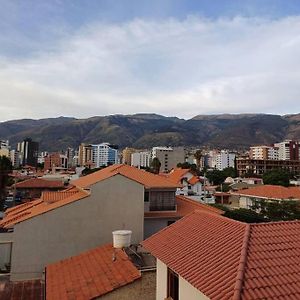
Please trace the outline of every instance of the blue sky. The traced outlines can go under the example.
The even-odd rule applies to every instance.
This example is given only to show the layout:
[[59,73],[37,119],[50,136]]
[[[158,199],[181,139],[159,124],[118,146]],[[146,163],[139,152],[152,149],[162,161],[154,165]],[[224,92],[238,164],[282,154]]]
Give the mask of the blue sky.
[[259,112],[283,114],[300,112],[299,96],[300,64],[298,57],[300,50],[300,1],[258,0],[233,1],[225,0],[202,0],[188,1],[170,0],[138,1],[114,0],[22,1],[0,0],[0,121],[11,119],[53,117],[62,115],[80,117],[121,113],[154,112],[166,115],[188,118],[198,114]]

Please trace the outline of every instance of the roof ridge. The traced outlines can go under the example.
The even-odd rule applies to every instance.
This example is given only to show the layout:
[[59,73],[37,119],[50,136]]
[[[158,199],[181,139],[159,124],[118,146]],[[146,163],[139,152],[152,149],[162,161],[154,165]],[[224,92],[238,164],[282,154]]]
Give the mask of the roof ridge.
[[250,224],[246,224],[245,229],[244,237],[243,239],[241,252],[240,257],[239,264],[237,272],[236,280],[234,288],[234,293],[232,299],[235,300],[240,300],[242,291],[244,278],[246,266],[248,248],[250,236],[250,232],[251,226]]

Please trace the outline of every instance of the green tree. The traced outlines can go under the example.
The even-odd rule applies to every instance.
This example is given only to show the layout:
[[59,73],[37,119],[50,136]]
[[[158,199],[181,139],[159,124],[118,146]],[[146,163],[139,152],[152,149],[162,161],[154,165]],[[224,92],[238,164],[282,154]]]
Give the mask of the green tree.
[[11,173],[12,169],[12,165],[10,159],[9,159],[5,156],[0,156],[0,210],[3,210],[4,203],[6,196],[6,188],[9,181],[9,174]]
[[185,163],[178,163],[177,166],[179,168],[185,169],[189,169],[194,172],[198,174],[199,173],[196,164],[191,164],[187,162],[183,162]]
[[218,185],[222,184],[226,178],[227,177],[222,171],[218,170],[211,170],[213,171],[208,171],[206,174],[206,176],[211,184]]
[[225,175],[227,179],[227,177],[231,177],[233,178],[237,177],[236,169],[232,167],[229,167],[222,170],[222,171],[224,175],[224,177]]
[[263,176],[263,180],[264,184],[276,185],[287,186],[285,187],[289,186],[289,181],[291,177],[291,175],[288,171],[280,169],[278,170],[273,170],[266,172]]
[[151,162],[151,171],[156,174],[158,174],[160,170],[161,164],[161,163],[157,157],[154,157]]
[[202,156],[202,152],[201,150],[197,150],[194,155],[194,156],[196,160],[197,167],[200,168],[200,164]]

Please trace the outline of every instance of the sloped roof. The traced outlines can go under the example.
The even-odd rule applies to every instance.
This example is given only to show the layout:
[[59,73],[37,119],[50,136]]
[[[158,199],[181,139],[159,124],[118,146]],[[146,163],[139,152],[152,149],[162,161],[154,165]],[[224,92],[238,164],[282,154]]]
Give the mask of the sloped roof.
[[103,169],[82,177],[72,182],[74,185],[79,186],[83,188],[87,188],[96,183],[118,174],[122,175],[135,181],[143,185],[147,188],[175,188],[181,185],[176,184],[165,178],[155,174],[153,174],[144,170],[138,169],[134,167],[123,164],[116,164],[111,166],[110,166]]
[[193,176],[189,181],[188,179],[188,183],[192,185],[193,185],[201,181],[199,177],[195,176]]
[[53,189],[55,188],[60,189],[65,187],[63,182],[59,180],[47,180],[40,178],[32,178],[16,183],[15,185],[17,189],[20,188],[48,188]]
[[40,199],[25,203],[17,206],[10,209],[5,212],[5,216],[0,222],[0,227],[7,228],[14,226],[16,224],[36,216],[42,214],[59,207],[66,205],[70,203],[84,198],[88,196],[89,192],[77,187],[73,187],[73,188],[67,191],[52,192],[54,197],[47,193],[42,195]]
[[181,179],[182,179],[186,173],[190,172],[190,169],[189,169],[175,168],[177,169],[173,169],[169,174],[166,174],[166,177],[171,181],[175,183],[181,184]]
[[46,296],[48,300],[90,299],[95,299],[118,288],[126,285],[140,278],[141,274],[129,259],[125,252],[120,249],[115,251],[116,258],[113,262],[113,246],[109,244],[84,252],[79,255],[71,257],[49,265],[46,268]]
[[160,231],[143,242],[143,246],[174,271],[211,299],[300,299],[300,221],[247,224],[233,220],[214,214],[196,211]]
[[144,214],[145,218],[181,218],[191,213],[196,210],[204,211],[218,214],[222,214],[225,213],[221,210],[209,205],[195,201],[186,197],[177,195],[179,196],[176,196],[176,201],[177,209],[175,212],[169,211],[153,211],[145,212]]
[[300,188],[298,187],[286,187],[274,185],[260,185],[247,189],[245,189],[235,192],[235,194],[250,196],[267,198],[274,199],[299,199],[300,201]]

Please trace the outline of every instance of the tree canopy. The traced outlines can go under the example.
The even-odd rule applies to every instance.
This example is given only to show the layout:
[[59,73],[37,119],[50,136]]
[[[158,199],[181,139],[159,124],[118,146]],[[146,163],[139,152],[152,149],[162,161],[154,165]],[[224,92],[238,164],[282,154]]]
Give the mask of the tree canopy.
[[289,186],[289,181],[291,177],[291,175],[288,171],[284,170],[273,170],[266,172],[263,176],[263,180],[264,184],[276,185],[287,186],[285,187]]
[[0,156],[0,210],[2,210],[4,205],[4,203],[6,196],[6,187],[8,183],[9,179],[9,173],[11,173],[12,169],[12,165],[10,159],[5,156]]

